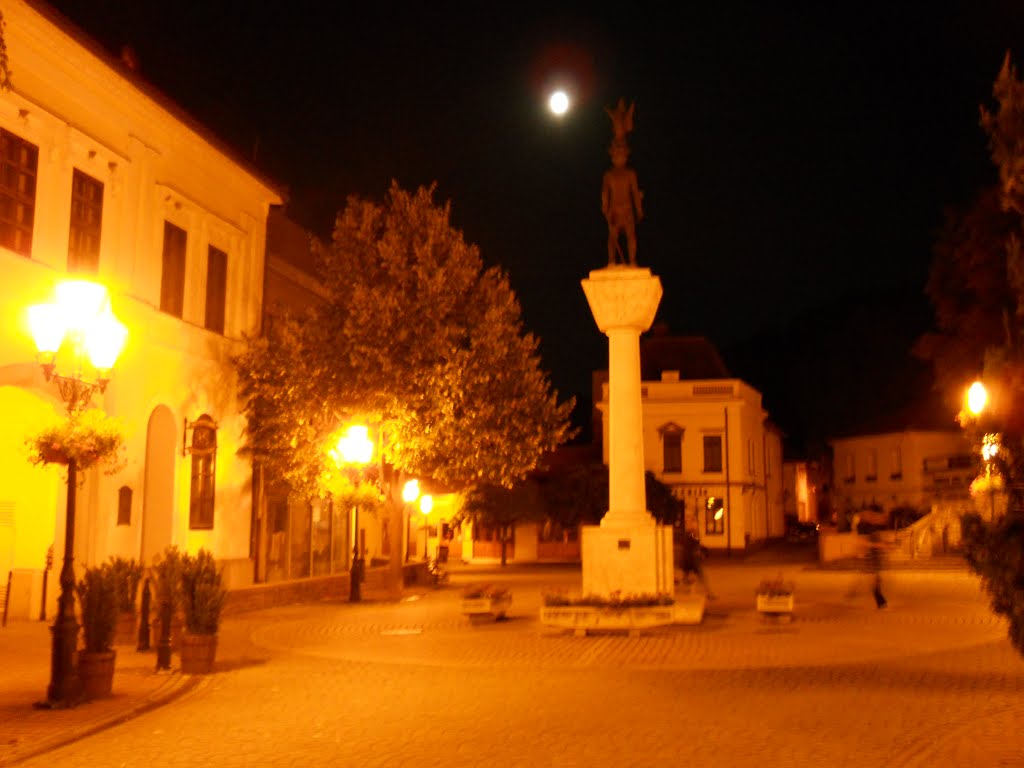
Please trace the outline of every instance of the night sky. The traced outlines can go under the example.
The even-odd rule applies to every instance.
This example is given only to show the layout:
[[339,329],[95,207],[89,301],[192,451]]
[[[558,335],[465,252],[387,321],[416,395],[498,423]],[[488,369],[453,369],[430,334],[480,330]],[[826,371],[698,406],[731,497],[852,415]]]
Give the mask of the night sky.
[[[589,394],[590,370],[606,366],[607,344],[594,325],[578,281],[606,261],[606,228],[598,202],[612,129],[604,108],[622,97],[637,104],[631,159],[644,194],[646,219],[639,226],[639,262],[661,276],[665,291],[658,317],[676,334],[705,334],[719,346],[732,372],[761,389],[793,455],[813,451],[823,438],[851,430],[878,428],[928,399],[929,372],[909,356],[910,343],[932,323],[923,291],[935,235],[947,206],[967,204],[979,188],[996,180],[977,117],[1007,51],[1024,64],[1024,6],[1017,2],[736,2],[613,5],[605,12],[559,3],[391,3],[369,4],[306,2],[57,0],[53,6],[115,54],[127,43],[137,52],[141,74],[289,192],[289,216],[325,236],[348,194],[381,197],[393,178],[406,188],[437,181],[437,199],[451,201],[454,222],[490,263],[506,269],[523,306],[526,328],[541,337],[544,365],[561,394]],[[547,89],[558,81],[575,94],[574,110],[558,121],[544,108]]]

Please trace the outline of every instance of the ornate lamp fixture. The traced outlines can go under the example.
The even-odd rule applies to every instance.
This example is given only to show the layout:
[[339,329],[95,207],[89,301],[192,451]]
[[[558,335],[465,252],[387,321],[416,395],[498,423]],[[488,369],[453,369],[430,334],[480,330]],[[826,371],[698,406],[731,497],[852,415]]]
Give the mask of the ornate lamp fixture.
[[[31,306],[28,310],[29,324],[38,352],[37,358],[44,372],[47,381],[55,381],[70,414],[89,404],[95,392],[103,392],[109,382],[110,372],[124,345],[128,331],[112,313],[106,288],[99,284],[81,280],[73,280],[57,285],[55,302]],[[63,347],[68,349],[71,367],[70,374],[57,373],[57,355]],[[88,377],[85,370],[86,358],[94,370],[94,377]]]
[[[70,419],[75,419],[97,391],[103,392],[109,380],[110,372],[127,338],[127,329],[113,316],[106,288],[99,284],[82,280],[73,280],[57,285],[55,303],[31,306],[28,310],[30,328],[38,351],[37,358],[48,381],[56,381]],[[79,628],[74,610],[74,542],[78,460],[70,452],[67,457],[67,490],[64,557],[59,581],[61,589],[57,614],[52,630],[51,677],[46,700],[39,705],[48,708],[62,708],[77,705],[83,691],[75,664]],[[70,374],[57,374],[57,355],[64,348],[70,360]],[[88,377],[85,366],[87,357],[96,375]]]

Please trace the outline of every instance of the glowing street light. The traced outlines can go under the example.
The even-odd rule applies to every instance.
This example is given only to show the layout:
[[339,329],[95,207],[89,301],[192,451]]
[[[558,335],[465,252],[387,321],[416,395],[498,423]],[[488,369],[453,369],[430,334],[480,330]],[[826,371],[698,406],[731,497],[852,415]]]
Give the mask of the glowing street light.
[[426,494],[420,497],[419,502],[420,511],[423,515],[424,545],[424,562],[429,559],[428,547],[429,537],[429,515],[433,508],[433,499],[431,494]]
[[[28,322],[38,353],[37,357],[47,381],[55,381],[69,413],[85,407],[96,392],[103,392],[109,381],[110,371],[119,356],[127,337],[127,328],[112,314],[106,288],[100,284],[82,280],[62,282],[56,289],[56,303],[35,305],[28,308]],[[57,355],[65,347],[70,354],[71,373],[65,375],[57,374]],[[91,380],[87,377],[84,363],[87,358],[96,375]]]
[[966,398],[968,410],[972,415],[977,416],[983,412],[988,402],[988,393],[986,388],[981,381],[975,381],[968,387]]
[[412,503],[416,501],[420,493],[420,487],[418,479],[411,479],[405,483],[402,493],[403,502]]
[[[369,436],[369,428],[363,425],[349,425],[336,442],[336,446],[327,452],[337,464],[349,464],[362,467],[369,463],[373,457],[374,445]],[[360,551],[359,532],[359,506],[355,503],[353,518],[353,554],[350,572],[350,602],[359,602],[361,598],[361,584],[364,573],[364,559]]]
[[[406,505],[412,504],[417,501],[420,495],[420,484],[418,479],[410,479],[404,484],[402,492],[402,498]],[[411,515],[407,507],[403,511],[405,518],[406,549],[405,550],[405,563],[411,559]]]
[[[113,367],[125,343],[128,329],[112,315],[107,289],[101,284],[83,280],[72,280],[57,285],[55,303],[36,305],[28,308],[29,326],[38,352],[37,357],[47,381],[55,381],[70,416],[87,406],[94,394],[105,390]],[[81,699],[82,687],[74,661],[77,648],[79,626],[75,617],[74,598],[74,543],[78,465],[75,459],[69,456],[67,462],[67,490],[64,551],[57,614],[52,630],[51,678],[44,707],[61,708],[75,705]],[[58,356],[62,349],[66,350],[71,373],[57,374]],[[95,376],[88,378],[84,362],[88,358]]]

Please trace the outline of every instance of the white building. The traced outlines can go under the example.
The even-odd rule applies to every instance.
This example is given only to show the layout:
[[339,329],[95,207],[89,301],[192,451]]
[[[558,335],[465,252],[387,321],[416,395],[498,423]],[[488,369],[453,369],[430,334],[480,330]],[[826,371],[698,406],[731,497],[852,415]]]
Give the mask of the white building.
[[853,511],[874,509],[886,514],[899,507],[911,507],[927,513],[935,502],[955,500],[966,501],[969,497],[969,488],[976,471],[969,444],[962,431],[956,430],[908,430],[837,438],[829,441],[833,454],[833,496],[835,509]]
[[[176,107],[40,3],[10,0],[2,8],[13,84],[0,98],[0,389],[0,447],[5,479],[0,486],[0,585],[12,572],[10,615],[38,615],[43,569],[51,545],[56,566],[50,577],[49,602],[53,603],[64,537],[65,473],[55,467],[35,468],[26,461],[23,442],[44,419],[65,410],[55,385],[44,380],[24,320],[27,306],[49,300],[56,283],[70,276],[88,277],[109,287],[113,312],[128,326],[129,338],[106,391],[93,402],[124,423],[128,465],[111,477],[90,469],[79,492],[75,539],[77,564],[94,564],[114,554],[147,561],[171,543],[191,552],[206,546],[225,567],[230,586],[250,581],[251,468],[238,452],[244,433],[229,356],[240,348],[243,335],[258,332],[262,297],[265,235],[268,206],[281,202],[275,189],[227,152]],[[188,453],[191,445],[213,437],[217,450],[207,455]]]
[[[641,340],[644,467],[666,484],[685,505],[686,526],[698,534],[703,544],[713,550],[743,550],[751,544],[784,535],[782,467],[782,435],[771,423],[758,391],[743,381],[729,376],[715,348],[703,337],[670,337],[661,329]],[[595,388],[597,407],[600,413],[604,462],[608,461],[608,386],[604,383]]]

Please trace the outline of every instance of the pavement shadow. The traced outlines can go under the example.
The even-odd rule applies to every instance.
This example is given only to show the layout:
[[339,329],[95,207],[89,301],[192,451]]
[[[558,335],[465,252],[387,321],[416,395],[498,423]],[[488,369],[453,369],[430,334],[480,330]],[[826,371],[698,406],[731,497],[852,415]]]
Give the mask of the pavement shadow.
[[264,666],[269,662],[269,658],[260,658],[258,659],[243,659],[217,660],[214,664],[214,672],[226,672],[239,670],[248,668]]

